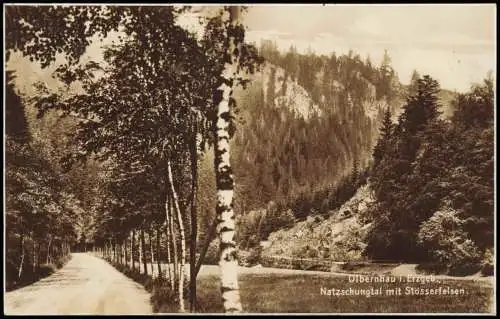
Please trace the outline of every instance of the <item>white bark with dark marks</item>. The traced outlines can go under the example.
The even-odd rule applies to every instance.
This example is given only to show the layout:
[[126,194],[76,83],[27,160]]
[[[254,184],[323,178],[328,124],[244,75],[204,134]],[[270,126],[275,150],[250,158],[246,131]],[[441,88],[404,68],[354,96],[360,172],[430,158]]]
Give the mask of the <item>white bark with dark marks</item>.
[[168,168],[168,175],[170,187],[173,199],[173,202],[176,213],[176,217],[177,225],[179,230],[181,251],[180,263],[179,278],[178,284],[179,302],[179,312],[185,312],[184,297],[184,284],[185,270],[186,252],[185,231],[184,224],[179,204],[178,199],[177,193],[174,186],[171,165],[170,161],[167,162]]
[[169,203],[167,199],[165,202],[165,215],[166,213],[165,220],[166,239],[167,257],[167,273],[171,288],[172,289],[174,289],[174,285],[173,276],[170,265],[172,256],[171,253],[171,242],[170,242],[172,235],[171,237],[170,216],[170,212]]
[[[216,209],[218,225],[217,230],[219,235],[220,249],[220,257],[219,264],[221,271],[221,290],[224,308],[225,312],[233,313],[242,311],[238,282],[238,265],[236,253],[235,232],[235,219],[233,205],[234,181],[230,161],[229,129],[231,114],[230,103],[233,80],[236,74],[239,60],[237,55],[240,51],[240,46],[233,34],[228,33],[228,45],[226,54],[227,58],[221,76],[221,83],[214,97],[217,115],[214,125],[216,142],[214,162],[217,188],[217,202]],[[237,27],[240,7],[231,7],[229,18],[231,28]]]
[[18,278],[20,279],[22,275],[23,268],[25,256],[24,238],[23,234],[21,234],[21,259],[18,272]]

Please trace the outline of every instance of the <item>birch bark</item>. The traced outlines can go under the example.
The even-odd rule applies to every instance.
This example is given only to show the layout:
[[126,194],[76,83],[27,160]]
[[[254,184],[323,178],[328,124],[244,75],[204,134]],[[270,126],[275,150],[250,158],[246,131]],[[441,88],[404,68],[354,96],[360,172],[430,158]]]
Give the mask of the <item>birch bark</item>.
[[216,179],[217,195],[216,211],[218,222],[217,230],[220,244],[220,255],[219,266],[221,270],[221,290],[224,308],[225,312],[232,313],[242,312],[238,282],[238,268],[235,239],[235,219],[233,205],[234,182],[230,159],[229,131],[231,114],[230,103],[232,92],[233,81],[237,71],[239,61],[240,41],[235,37],[234,30],[238,27],[240,7],[232,6],[229,10],[228,44],[226,54],[226,59],[219,86],[215,93],[214,100],[216,107],[216,117],[213,127],[215,131],[215,153],[214,162]]

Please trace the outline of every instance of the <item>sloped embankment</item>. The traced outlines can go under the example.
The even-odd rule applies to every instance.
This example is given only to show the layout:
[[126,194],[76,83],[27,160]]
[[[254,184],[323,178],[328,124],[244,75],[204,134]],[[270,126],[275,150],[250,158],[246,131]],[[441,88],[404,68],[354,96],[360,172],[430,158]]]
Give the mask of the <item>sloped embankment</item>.
[[372,202],[376,201],[368,183],[358,189],[355,195],[338,210],[331,211],[329,217],[325,218],[321,216],[309,217],[304,221],[299,222],[289,229],[284,229],[271,233],[269,237],[267,246],[262,253],[263,257],[270,256],[276,256],[300,258],[320,258],[333,261],[359,261],[363,260],[362,253],[366,245],[364,241],[371,223],[365,223],[362,216]]

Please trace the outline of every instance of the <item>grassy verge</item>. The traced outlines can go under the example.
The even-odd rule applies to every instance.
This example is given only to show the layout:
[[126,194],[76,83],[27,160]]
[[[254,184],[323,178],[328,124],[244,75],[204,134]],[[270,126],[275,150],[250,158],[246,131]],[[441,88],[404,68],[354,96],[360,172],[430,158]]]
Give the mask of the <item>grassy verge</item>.
[[179,300],[175,293],[170,289],[169,282],[164,278],[153,278],[149,275],[141,273],[136,269],[133,270],[127,266],[118,264],[108,259],[106,259],[109,263],[119,271],[144,287],[147,292],[151,294],[151,298],[150,300],[154,313],[174,313],[178,312],[178,302]]
[[[349,277],[327,276],[320,276],[312,274],[291,275],[287,274],[260,275],[254,274],[241,274],[239,278],[240,290],[244,311],[250,313],[484,313],[488,312],[489,302],[492,291],[492,287],[484,287],[473,281],[463,281],[446,280],[424,283],[407,282],[405,277],[392,283],[357,283],[349,281]],[[145,287],[150,294],[154,312],[169,313],[177,312],[178,302],[165,279],[154,279],[122,266],[113,265],[119,270]],[[197,279],[198,313],[223,313],[219,276],[214,275],[206,275]],[[442,294],[425,295],[407,292],[406,287],[421,289],[458,289],[459,293],[454,295],[448,294]],[[382,295],[343,295],[335,296],[336,289],[349,290],[353,291],[381,289]],[[387,295],[391,291],[396,291],[401,288],[401,295]],[[328,295],[329,289],[333,295]]]
[[71,255],[69,255],[60,258],[53,263],[40,265],[40,267],[34,271],[27,265],[20,279],[13,280],[11,281],[7,280],[6,285],[6,290],[7,292],[21,288],[27,286],[36,282],[44,278],[49,276],[62,267],[71,259]]

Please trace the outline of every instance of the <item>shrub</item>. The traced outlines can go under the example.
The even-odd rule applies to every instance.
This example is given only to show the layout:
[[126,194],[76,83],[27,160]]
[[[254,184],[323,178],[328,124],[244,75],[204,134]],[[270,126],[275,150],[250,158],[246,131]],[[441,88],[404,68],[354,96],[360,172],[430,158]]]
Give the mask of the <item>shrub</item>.
[[255,210],[243,215],[238,216],[238,220],[236,225],[237,229],[237,235],[236,239],[238,243],[240,248],[247,249],[255,246],[260,244],[260,237],[261,239],[260,230],[262,227],[264,215],[267,213],[263,210]]
[[319,255],[318,250],[313,248],[311,249],[309,249],[306,254],[307,258],[317,258]]
[[248,240],[246,244],[246,247],[249,248],[259,247],[260,245],[260,240],[258,234],[253,234],[248,237]]
[[439,263],[426,262],[418,265],[417,265],[416,269],[417,273],[430,274],[438,275],[439,274],[446,274],[448,270],[447,266],[441,263]]
[[459,218],[457,211],[447,207],[438,211],[431,217],[421,225],[418,237],[419,244],[426,248],[433,262],[437,262],[447,266],[451,275],[467,275],[477,272],[481,267],[481,252],[474,242],[469,238],[463,227],[464,221]]
[[307,258],[307,253],[309,249],[309,246],[305,245],[307,246],[301,246],[297,248],[294,248],[292,252],[292,257],[297,258]]
[[321,258],[326,259],[330,258],[331,254],[330,253],[330,249],[327,247],[323,247],[319,250],[319,254]]
[[260,240],[266,240],[272,232],[285,228],[292,227],[295,223],[295,218],[293,213],[290,209],[286,211],[278,211],[276,206],[271,202],[268,206],[268,210],[262,218],[260,228]]
[[217,265],[219,262],[219,247],[218,240],[215,239],[210,243],[208,247],[207,252],[203,261],[204,264],[213,265]]
[[351,262],[346,262],[340,266],[341,269],[345,271],[354,271],[359,269],[363,267],[364,265],[363,263]]
[[167,285],[160,286],[155,286],[154,291],[151,296],[151,301],[153,308],[153,312],[169,313],[173,313],[178,312],[178,306],[179,298],[177,294]]
[[153,290],[155,282],[156,281],[149,276],[146,277],[143,283],[143,284],[146,290],[146,291],[151,292]]
[[260,263],[261,253],[262,253],[262,249],[260,246],[253,248],[246,252],[242,251],[238,251],[238,258],[240,265],[247,267],[255,266],[256,265]]
[[327,215],[329,212],[329,200],[328,198],[324,198],[321,204],[320,209],[320,214],[325,215]]
[[481,274],[484,276],[493,276],[494,274],[494,266],[493,253],[492,249],[487,249],[484,254],[483,259],[481,270]]
[[69,254],[68,256],[62,257],[56,260],[55,265],[56,268],[58,269],[65,265],[71,258],[71,257]]
[[56,268],[56,266],[51,264],[44,264],[46,265],[41,265],[38,270],[37,277],[42,278],[46,277],[50,275],[55,272]]

